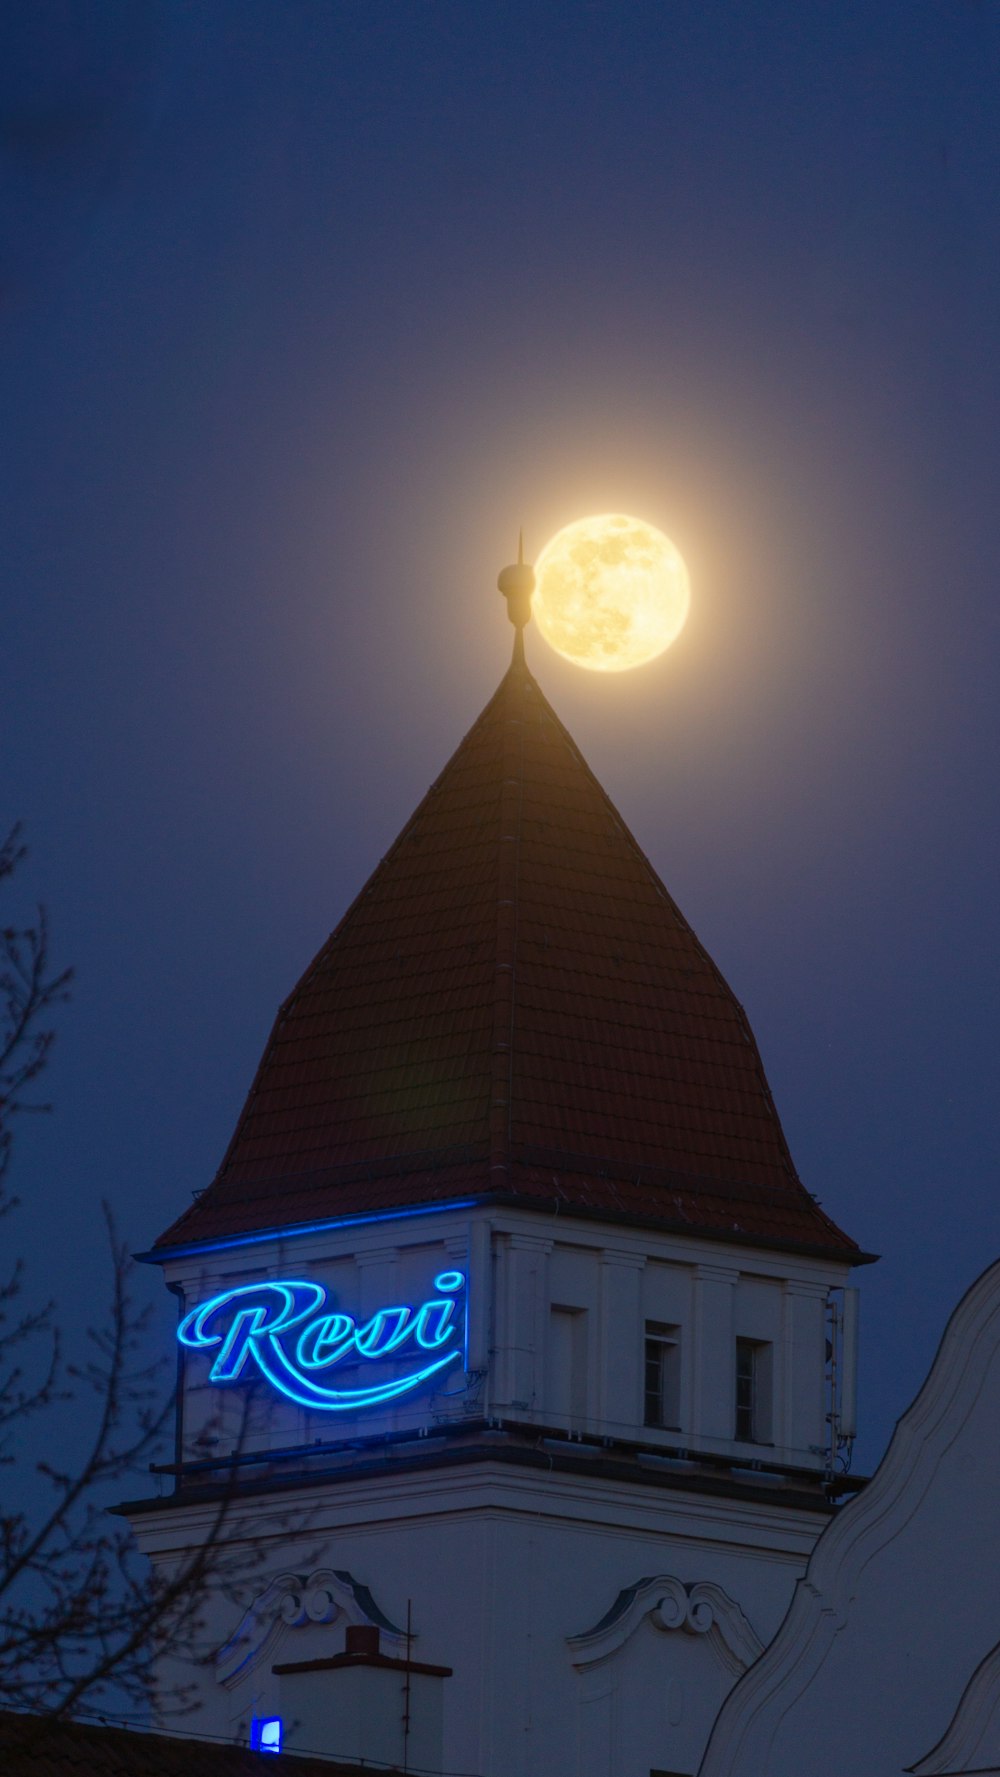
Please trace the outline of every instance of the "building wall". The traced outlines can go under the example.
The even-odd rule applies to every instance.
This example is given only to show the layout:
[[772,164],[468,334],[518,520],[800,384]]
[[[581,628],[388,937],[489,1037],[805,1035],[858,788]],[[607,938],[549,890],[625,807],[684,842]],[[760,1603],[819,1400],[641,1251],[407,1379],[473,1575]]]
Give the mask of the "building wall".
[[[347,1617],[342,1608],[327,1622],[283,1620],[278,1602],[276,1631],[250,1635],[267,1643],[258,1659],[251,1653],[231,1683],[221,1682],[214,1657],[277,1572],[308,1580],[328,1568],[363,1582],[387,1619],[401,1629],[412,1611],[414,1658],[454,1669],[444,1684],[443,1769],[495,1777],[646,1777],[651,1768],[694,1773],[715,1714],[748,1657],[775,1633],[824,1516],[758,1503],[481,1464],[471,1470],[439,1469],[262,1497],[235,1512],[226,1530],[230,1548],[247,1548],[239,1601],[216,1599],[204,1634],[207,1667],[193,1674],[201,1696],[196,1729],[244,1739],[251,1714],[282,1713],[280,1683],[270,1671],[275,1662],[307,1660],[342,1651]],[[738,1633],[701,1632],[656,1610],[669,1580],[690,1588],[710,1582],[730,1600]],[[212,1521],[210,1508],[191,1506],[136,1523],[141,1542],[154,1559],[166,1562]],[[626,1588],[654,1578],[662,1581],[602,1635],[593,1633]],[[592,1731],[598,1717],[607,1724],[607,1752]],[[355,1748],[335,1743],[317,1750],[349,1756]],[[739,1639],[739,1615],[746,1619],[754,1639]]]
[[[258,1378],[251,1358],[235,1383],[209,1384],[212,1350],[185,1351],[179,1445],[185,1461],[223,1464],[239,1443],[242,1475],[257,1491],[230,1506],[223,1533],[236,1558],[235,1596],[214,1599],[205,1626],[205,1664],[192,1674],[200,1697],[199,1730],[245,1739],[250,1717],[282,1710],[273,1664],[341,1653],[350,1621],[368,1621],[355,1581],[398,1632],[412,1611],[414,1658],[454,1669],[443,1685],[442,1769],[491,1777],[647,1777],[651,1770],[693,1774],[723,1697],[778,1627],[828,1510],[817,1482],[825,1461],[825,1297],[844,1281],[844,1268],[741,1246],[565,1218],[468,1209],[344,1228],[171,1261],[166,1270],[186,1309],[259,1280],[318,1279],[330,1292],[323,1310],[371,1316],[380,1308],[426,1300],[441,1272],[462,1270],[469,1280],[465,1351],[436,1382],[413,1396],[345,1415],[291,1404]],[[208,1502],[168,1503],[133,1519],[140,1544],[166,1566],[206,1535],[217,1507]],[[736,1439],[736,1340],[767,1352],[767,1443]],[[677,1424],[646,1425],[648,1328],[673,1342]],[[387,1361],[334,1366],[338,1375],[393,1377],[414,1360],[402,1352]],[[187,1476],[186,1484],[219,1482],[223,1470],[208,1466]],[[398,1636],[384,1629],[389,1652],[406,1652]],[[333,1743],[317,1750],[349,1756],[357,1749]],[[295,1599],[330,1598],[317,1613]]]

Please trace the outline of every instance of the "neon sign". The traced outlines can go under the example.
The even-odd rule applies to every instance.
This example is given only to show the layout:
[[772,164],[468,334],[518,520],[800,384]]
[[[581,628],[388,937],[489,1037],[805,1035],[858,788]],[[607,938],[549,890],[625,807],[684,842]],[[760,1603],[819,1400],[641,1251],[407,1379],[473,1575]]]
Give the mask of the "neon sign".
[[[329,1310],[326,1288],[315,1282],[298,1280],[262,1281],[224,1291],[187,1313],[178,1329],[178,1340],[188,1348],[215,1351],[208,1380],[222,1385],[252,1379],[255,1371],[284,1396],[302,1406],[328,1411],[347,1411],[376,1406],[410,1393],[464,1354],[466,1276],[460,1271],[443,1271],[433,1280],[436,1294],[418,1307],[403,1305],[381,1308],[361,1325],[349,1313]],[[361,1386],[334,1387],[323,1379],[340,1364],[384,1362],[391,1359],[415,1360],[417,1367]]]

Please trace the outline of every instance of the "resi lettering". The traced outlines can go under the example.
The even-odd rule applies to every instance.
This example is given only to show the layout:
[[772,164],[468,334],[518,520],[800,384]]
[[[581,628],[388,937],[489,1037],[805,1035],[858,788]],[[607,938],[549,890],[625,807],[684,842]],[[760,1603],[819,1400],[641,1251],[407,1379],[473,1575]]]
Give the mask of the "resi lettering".
[[[250,1378],[256,1372],[287,1398],[307,1407],[339,1412],[378,1405],[408,1393],[463,1355],[465,1274],[446,1270],[434,1278],[435,1295],[417,1307],[402,1305],[381,1308],[362,1324],[344,1311],[327,1312],[327,1290],[318,1283],[300,1280],[258,1282],[224,1291],[187,1313],[178,1328],[178,1339],[190,1349],[215,1349],[209,1380],[220,1385]],[[418,1368],[379,1383],[339,1389],[325,1384],[322,1376],[351,1357],[371,1362],[406,1354],[407,1348],[418,1362]]]

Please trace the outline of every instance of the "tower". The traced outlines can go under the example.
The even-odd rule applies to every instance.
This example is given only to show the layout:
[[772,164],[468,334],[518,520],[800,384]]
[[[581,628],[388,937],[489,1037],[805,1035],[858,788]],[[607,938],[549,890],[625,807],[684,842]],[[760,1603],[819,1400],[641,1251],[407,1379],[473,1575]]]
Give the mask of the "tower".
[[128,1507],[139,1545],[164,1568],[206,1536],[223,1499],[227,1548],[253,1550],[236,1601],[219,1596],[210,1612],[198,1727],[239,1739],[280,1718],[288,1747],[480,1777],[633,1777],[694,1772],[723,1696],[776,1630],[829,1512],[829,1306],[863,1256],[798,1180],[746,1016],[542,694],[523,657],[532,572],[521,560],[500,577],[516,632],[513,661],[499,688],[281,1009],[219,1173],[148,1254],[180,1299],[181,1380],[173,1495]]

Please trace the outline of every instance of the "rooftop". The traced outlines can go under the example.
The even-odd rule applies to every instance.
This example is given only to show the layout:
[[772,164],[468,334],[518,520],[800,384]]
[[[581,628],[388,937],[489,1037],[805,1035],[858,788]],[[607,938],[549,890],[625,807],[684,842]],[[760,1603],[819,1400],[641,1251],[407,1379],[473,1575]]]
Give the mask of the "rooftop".
[[518,636],[513,665],[396,841],[281,1008],[218,1176],[161,1238],[157,1251],[324,1220],[473,1199],[509,1202],[856,1260],[864,1256],[819,1207],[796,1174],[747,1017],[528,671]]
[[271,1770],[287,1773],[287,1777],[372,1777],[374,1766],[282,1752],[276,1765],[273,1756],[208,1738],[138,1731],[101,1723],[64,1720],[0,1710],[0,1765],[6,1777],[267,1777]]

